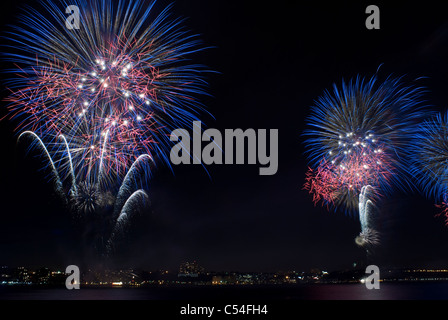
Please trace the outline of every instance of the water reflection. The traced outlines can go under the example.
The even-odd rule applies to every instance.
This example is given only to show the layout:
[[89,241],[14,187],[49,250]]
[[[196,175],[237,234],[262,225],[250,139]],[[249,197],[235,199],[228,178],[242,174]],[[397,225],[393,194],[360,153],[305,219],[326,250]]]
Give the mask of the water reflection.
[[0,286],[0,300],[180,300],[217,300],[221,299],[244,300],[367,300],[448,300],[448,282],[426,283],[381,283],[380,289],[368,289],[362,284],[318,284],[303,286],[276,286],[268,287],[246,286],[233,286],[213,287],[209,286],[181,287],[158,287],[136,288],[82,288],[78,290],[72,290],[53,288],[44,289],[40,288],[24,288]]

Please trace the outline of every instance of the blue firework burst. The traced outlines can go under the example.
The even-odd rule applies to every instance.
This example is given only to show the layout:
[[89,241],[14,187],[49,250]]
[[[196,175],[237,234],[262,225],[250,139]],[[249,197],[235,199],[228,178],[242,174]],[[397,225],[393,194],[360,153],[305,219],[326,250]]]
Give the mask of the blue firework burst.
[[[176,127],[190,128],[205,108],[197,99],[206,93],[205,67],[191,62],[191,54],[204,49],[199,38],[184,28],[182,19],[172,18],[169,7],[159,11],[155,1],[143,1],[79,0],[55,2],[46,0],[39,9],[28,7],[8,34],[9,44],[3,57],[17,66],[8,71],[12,78],[6,83],[11,92],[8,107],[10,118],[16,120],[18,132],[33,131],[43,140],[52,154],[66,152],[68,145],[77,179],[84,180],[101,175],[108,177],[111,182],[123,175],[139,156],[147,154],[155,161],[169,164],[170,134]],[[79,7],[79,29],[68,29],[66,25],[67,15],[65,10],[70,4]],[[67,143],[61,143],[62,135]]]
[[448,193],[448,112],[440,113],[425,121],[419,126],[415,134],[412,144],[411,153],[412,153],[411,170],[412,175],[416,180],[423,193],[429,197],[435,199],[436,201],[445,200]]
[[325,198],[337,207],[342,206],[350,210],[357,209],[359,191],[366,185],[371,185],[381,194],[391,192],[396,186],[404,189],[411,184],[407,170],[407,157],[414,129],[425,115],[425,107],[423,97],[425,91],[422,87],[405,85],[402,78],[389,77],[381,83],[376,75],[367,79],[359,76],[347,82],[343,81],[339,87],[335,84],[332,91],[326,91],[315,103],[307,120],[308,128],[304,131],[306,150],[312,171],[308,176],[307,187],[312,186],[313,192],[325,192],[330,194],[317,195],[315,199]]

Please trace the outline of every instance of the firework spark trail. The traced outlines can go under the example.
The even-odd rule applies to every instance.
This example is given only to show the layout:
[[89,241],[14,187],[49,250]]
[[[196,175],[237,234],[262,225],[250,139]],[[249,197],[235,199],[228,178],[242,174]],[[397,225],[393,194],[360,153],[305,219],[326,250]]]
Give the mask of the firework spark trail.
[[71,179],[70,194],[75,197],[77,197],[78,193],[77,188],[76,176],[74,171],[72,158],[70,150],[70,148],[66,139],[62,134],[58,137],[63,141],[65,148],[66,153],[66,157],[69,163],[69,174]]
[[416,132],[410,152],[412,156],[411,172],[415,180],[417,181],[421,191],[429,198],[437,202],[436,206],[441,212],[436,216],[444,216],[446,225],[448,226],[448,166],[448,110],[447,112],[438,114],[425,121],[421,124]]
[[98,234],[96,236],[105,241],[107,251],[111,248],[117,235],[125,230],[125,226],[135,213],[149,205],[149,198],[147,193],[143,189],[133,191],[136,187],[143,185],[142,180],[145,180],[145,166],[149,165],[153,159],[148,155],[141,155],[133,164],[126,175],[116,197],[110,191],[98,189],[98,184],[85,180],[77,182],[75,171],[71,175],[70,186],[68,196],[64,189],[63,184],[58,172],[65,168],[68,161],[70,168],[71,151],[65,142],[65,138],[61,135],[60,138],[64,143],[66,152],[63,153],[63,159],[59,161],[60,169],[58,167],[42,141],[34,132],[23,132],[18,138],[21,143],[29,142],[28,150],[35,149],[40,152],[50,168],[56,191],[66,204],[70,205],[75,214],[77,220],[84,220],[88,221],[99,214],[101,215],[109,207],[114,208],[114,213],[104,215],[105,220],[100,224],[110,226],[111,230],[104,230]]
[[18,139],[18,143],[19,143],[28,136],[31,140],[30,147],[29,149],[36,148],[36,147],[40,150],[47,160],[51,169],[52,176],[52,180],[54,184],[54,188],[61,198],[65,201],[68,201],[64,192],[62,182],[53,160],[47,148],[41,139],[33,132],[29,131],[25,131],[19,135]]
[[137,181],[141,178],[142,172],[145,166],[150,164],[153,159],[148,155],[140,155],[137,159],[132,165],[128,171],[123,181],[117,194],[114,210],[114,216],[116,217],[122,209],[124,204],[131,195],[134,189],[138,185]]
[[373,188],[370,186],[364,186],[361,191],[359,197],[359,212],[361,228],[362,231],[368,228],[369,223],[368,225],[369,218],[368,214],[369,212],[369,208],[373,203],[371,199],[371,193]]
[[147,204],[149,200],[148,196],[144,190],[137,190],[128,198],[121,211],[119,216],[116,220],[116,228],[122,228],[123,226],[130,217],[130,215],[136,211],[136,209],[141,208],[142,203],[143,204]]
[[440,217],[443,216],[445,220],[445,225],[448,226],[448,201],[446,200],[445,200],[440,203],[441,204],[436,204],[436,206],[440,211],[437,215],[436,213],[436,217]]
[[107,249],[109,254],[113,250],[113,246],[117,237],[125,232],[125,228],[128,226],[128,222],[132,215],[136,213],[140,209],[144,207],[149,205],[149,198],[147,194],[144,190],[137,190],[128,198],[122,208],[118,217],[115,221],[114,225],[113,230],[107,243]]
[[369,247],[378,245],[380,241],[379,238],[379,233],[375,229],[372,222],[377,209],[376,208],[374,202],[378,195],[373,187],[369,185],[365,185],[362,189],[359,195],[359,216],[361,231],[358,237],[356,237],[355,242],[360,246],[365,247]]
[[324,158],[316,170],[309,168],[306,174],[306,181],[303,189],[310,191],[309,192],[313,197],[313,201],[316,205],[319,202],[328,206],[333,205],[336,198],[337,186],[339,182],[332,173],[332,171],[327,169],[327,164]]

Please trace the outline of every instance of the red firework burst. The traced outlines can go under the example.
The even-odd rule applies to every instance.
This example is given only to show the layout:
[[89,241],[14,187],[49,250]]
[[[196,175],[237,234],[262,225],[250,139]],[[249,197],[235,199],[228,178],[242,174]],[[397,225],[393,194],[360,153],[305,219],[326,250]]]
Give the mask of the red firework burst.
[[374,187],[378,186],[380,182],[387,181],[392,174],[393,170],[393,166],[387,161],[388,157],[382,149],[377,149],[372,152],[365,150],[347,155],[339,161],[333,160],[330,162],[325,159],[321,161],[316,169],[309,168],[306,177],[306,181],[303,188],[313,195],[313,202],[316,204],[322,201],[323,205],[331,206],[345,199],[356,199],[363,186],[370,185]]

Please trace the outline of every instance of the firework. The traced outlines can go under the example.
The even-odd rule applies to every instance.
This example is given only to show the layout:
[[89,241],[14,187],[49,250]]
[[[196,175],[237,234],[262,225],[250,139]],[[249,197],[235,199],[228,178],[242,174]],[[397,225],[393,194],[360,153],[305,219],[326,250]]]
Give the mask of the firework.
[[146,192],[142,190],[136,190],[132,195],[128,197],[125,203],[122,207],[119,215],[116,219],[109,239],[106,245],[107,252],[111,252],[114,250],[114,246],[116,242],[116,238],[124,234],[128,228],[129,224],[129,220],[138,212],[143,208],[149,206],[149,200],[148,196]]
[[[169,164],[170,134],[175,128],[189,128],[204,108],[197,98],[205,94],[207,85],[204,75],[207,71],[203,66],[190,63],[191,55],[203,49],[200,41],[183,27],[181,19],[172,19],[169,6],[156,14],[156,3],[143,1],[79,0],[58,3],[45,0],[39,10],[29,7],[9,33],[8,40],[11,45],[6,48],[5,59],[14,63],[14,68],[7,71],[12,77],[5,82],[11,94],[7,97],[9,118],[17,124],[18,141],[40,152],[45,163],[50,169],[55,190],[66,206],[74,213],[75,219],[94,240],[94,245],[102,255],[113,248],[113,243],[135,213],[148,205],[147,184],[152,166],[159,163]],[[67,29],[66,24],[68,5],[79,7],[79,29]]]
[[422,88],[403,86],[400,78],[396,79],[389,78],[381,84],[375,76],[367,80],[359,77],[348,82],[343,82],[340,89],[335,84],[332,93],[327,91],[316,102],[308,119],[308,128],[305,132],[307,151],[311,165],[304,188],[312,192],[315,203],[319,201],[335,207],[343,207],[348,211],[358,210],[359,194],[364,186],[370,185],[381,193],[391,192],[394,187],[405,187],[408,182],[404,160],[413,129],[423,115]]
[[415,135],[410,152],[412,155],[412,162],[411,171],[412,175],[416,180],[420,188],[425,195],[439,203],[436,205],[441,211],[440,215],[444,215],[448,226],[448,168],[447,164],[448,158],[448,112],[442,114],[438,114],[428,120],[424,121],[418,128]]
[[[128,221],[136,214],[149,206],[149,198],[147,192],[140,188],[147,175],[145,167],[153,160],[148,156],[141,156],[132,164],[116,195],[112,190],[106,190],[99,188],[97,183],[92,183],[86,180],[78,182],[69,179],[70,184],[65,185],[61,179],[60,171],[63,170],[65,161],[70,162],[71,157],[67,155],[65,160],[55,161],[48,152],[46,147],[38,136],[31,132],[24,132],[19,138],[19,142],[39,152],[44,160],[51,169],[52,180],[56,191],[62,201],[73,212],[76,225],[82,230],[81,235],[94,239],[94,247],[100,255],[106,256],[113,252],[114,242],[127,228]],[[72,172],[74,177],[77,172]]]
[[[18,52],[10,50],[5,56],[17,65],[17,69],[9,70],[17,76],[6,83],[12,93],[7,100],[10,117],[18,120],[18,131],[33,131],[46,143],[51,154],[66,152],[68,147],[73,167],[65,170],[78,173],[77,179],[87,180],[96,175],[102,175],[110,181],[123,174],[138,157],[144,154],[168,163],[169,135],[174,128],[190,126],[202,108],[196,97],[204,93],[206,83],[203,76],[204,67],[187,62],[188,56],[201,49],[199,40],[184,29],[180,19],[170,19],[169,7],[155,15],[155,2],[148,3],[136,1],[110,1],[76,0],[69,3],[80,8],[80,29],[71,31],[64,26],[67,16],[64,3],[57,4],[50,1],[44,2],[42,12],[30,7],[20,19],[9,39]],[[66,145],[59,143],[62,135],[66,141]]]
[[377,209],[374,203],[378,195],[374,188],[369,185],[365,185],[361,190],[359,197],[359,218],[361,227],[361,231],[359,235],[355,239],[356,244],[362,247],[366,247],[368,251],[368,249],[379,244],[380,240],[379,233],[375,229],[373,225],[373,221],[376,214]]
[[324,158],[319,164],[315,170],[309,167],[306,177],[306,181],[304,188],[310,192],[313,196],[313,201],[316,205],[320,201],[328,207],[337,207],[344,205],[350,208],[355,208],[358,204],[358,195],[365,186],[370,185],[378,185],[383,181],[388,181],[393,171],[393,167],[390,164],[384,152],[380,149],[374,151],[375,155],[373,156],[361,149],[360,153],[352,153],[346,157],[343,162],[337,164],[335,160],[329,162]]

